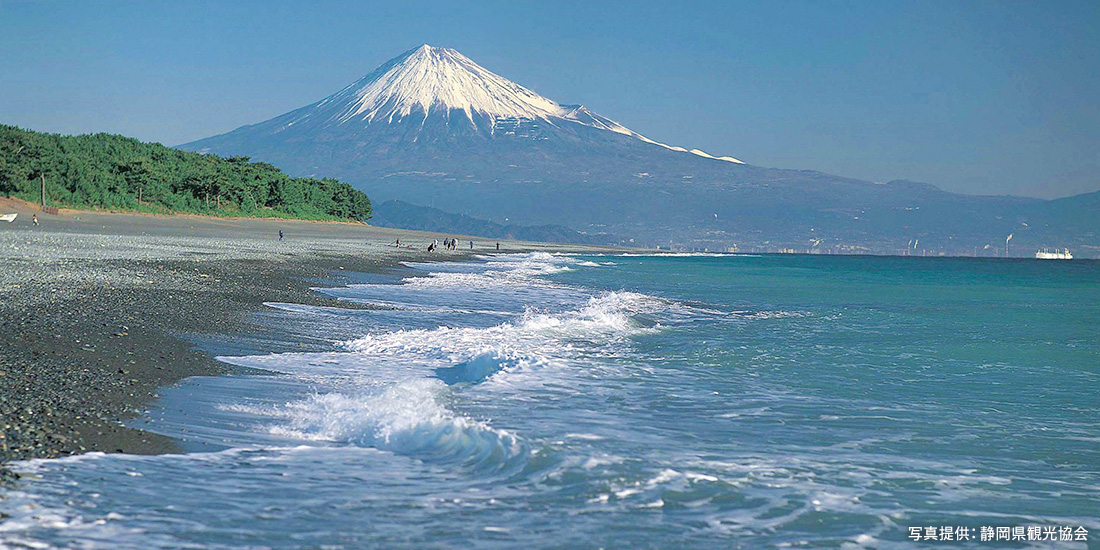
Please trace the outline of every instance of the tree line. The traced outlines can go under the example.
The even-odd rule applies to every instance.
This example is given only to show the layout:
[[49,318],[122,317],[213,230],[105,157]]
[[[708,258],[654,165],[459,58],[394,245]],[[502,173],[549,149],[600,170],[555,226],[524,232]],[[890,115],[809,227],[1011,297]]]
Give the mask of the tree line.
[[216,155],[187,152],[118,135],[104,133],[73,136],[37,132],[0,124],[0,194],[36,202],[40,201],[42,180],[45,179],[47,205],[163,213],[188,213],[229,216],[281,217],[309,219],[365,221],[371,217],[372,207],[367,195],[336,179],[292,178],[272,165],[241,156],[222,158]]

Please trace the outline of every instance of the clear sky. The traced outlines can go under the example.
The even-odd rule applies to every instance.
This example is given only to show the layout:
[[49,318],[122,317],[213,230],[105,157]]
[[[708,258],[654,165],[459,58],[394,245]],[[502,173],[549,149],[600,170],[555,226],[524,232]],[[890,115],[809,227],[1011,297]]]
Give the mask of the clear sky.
[[1056,197],[1100,189],[1100,1],[983,1],[645,2],[561,1],[549,2],[318,1],[306,2],[62,2],[0,0],[0,122],[67,134],[106,131],[174,145],[255,123],[328,96],[401,52],[424,43],[455,48],[487,68],[561,103],[580,103],[656,140],[736,157],[756,165],[817,170],[876,181],[907,179],[929,182],[955,192]]

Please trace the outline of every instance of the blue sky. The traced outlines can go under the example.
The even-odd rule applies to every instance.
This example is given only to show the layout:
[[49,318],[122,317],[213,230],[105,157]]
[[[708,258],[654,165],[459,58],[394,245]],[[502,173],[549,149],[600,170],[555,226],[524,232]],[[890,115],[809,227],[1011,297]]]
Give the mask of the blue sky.
[[331,94],[399,53],[423,43],[456,48],[483,66],[561,103],[579,103],[659,141],[736,157],[761,166],[813,169],[872,180],[913,179],[958,192],[1053,197],[1100,190],[1100,2],[873,1],[797,2],[346,2],[61,2],[0,0],[0,122],[39,130],[72,133],[107,131],[175,145],[267,119]]

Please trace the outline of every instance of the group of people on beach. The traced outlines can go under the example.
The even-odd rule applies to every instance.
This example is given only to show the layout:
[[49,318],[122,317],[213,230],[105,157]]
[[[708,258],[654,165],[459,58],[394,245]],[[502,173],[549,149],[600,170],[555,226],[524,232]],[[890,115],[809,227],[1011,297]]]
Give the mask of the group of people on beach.
[[[457,238],[448,238],[443,241],[442,245],[447,250],[453,251],[458,249],[459,243]],[[434,240],[426,246],[429,253],[433,253],[439,249],[440,245],[439,240]],[[392,245],[398,248],[414,248],[410,245],[402,245],[400,239],[396,239]],[[471,239],[468,243],[470,251],[474,249],[474,243]],[[500,243],[496,243],[496,250],[500,251]],[[280,231],[280,240],[282,236]]]
[[[448,250],[456,250],[458,245],[458,241],[454,238],[450,238],[443,241],[443,246]],[[440,243],[436,240],[429,244],[427,249],[429,253],[437,251]],[[473,244],[471,240],[470,245],[471,249],[473,248]]]
[[[457,250],[459,244],[457,238],[449,238],[443,240],[443,246],[448,250],[452,251]],[[433,253],[439,249],[440,244],[438,240],[434,240],[428,245],[427,250],[429,253]],[[392,246],[399,248],[403,247],[402,246],[400,239],[396,239]],[[279,242],[284,240],[284,234],[282,230],[279,230],[278,235]],[[469,249],[474,250],[474,243],[471,239],[469,242]],[[500,244],[499,241],[496,245],[496,250],[500,251]],[[37,217],[35,217],[34,222],[37,226]],[[409,245],[405,245],[405,248],[413,248]]]
[[[456,237],[443,240],[443,246],[448,250],[453,251],[458,249],[459,243]],[[441,246],[437,240],[429,244],[427,249],[429,253],[434,252]],[[468,243],[470,251],[474,249],[474,243],[471,239]],[[497,250],[499,250],[500,246],[497,242]],[[398,240],[398,246],[400,246],[400,241]]]

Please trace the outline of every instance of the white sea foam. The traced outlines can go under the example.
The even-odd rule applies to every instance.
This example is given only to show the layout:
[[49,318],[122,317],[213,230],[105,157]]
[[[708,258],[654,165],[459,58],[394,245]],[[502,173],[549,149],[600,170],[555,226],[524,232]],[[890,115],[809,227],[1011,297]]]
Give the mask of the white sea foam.
[[584,267],[581,260],[566,256],[536,253],[485,258],[485,263],[440,266],[433,264],[415,266],[431,270],[426,276],[408,277],[398,285],[352,285],[349,296],[370,296],[375,300],[392,299],[401,309],[432,310],[459,297],[471,297],[485,289],[487,298],[534,288],[555,288],[558,302],[572,304],[559,311],[528,308],[515,319],[487,327],[449,326],[376,331],[343,343],[344,352],[279,354],[222,359],[230,363],[290,374],[321,386],[317,395],[281,405],[236,405],[235,411],[269,419],[263,428],[277,437],[369,447],[435,460],[504,464],[524,454],[521,438],[455,412],[448,406],[453,388],[488,383],[507,388],[517,382],[506,380],[516,373],[533,373],[521,379],[528,390],[541,384],[537,373],[549,367],[590,371],[592,363],[581,356],[594,349],[605,355],[630,346],[630,337],[658,331],[663,313],[705,313],[672,301],[634,292],[606,292],[595,295],[573,287],[557,287],[543,278],[574,266]]
[[[481,384],[505,374],[555,365],[565,367],[574,362],[580,348],[628,345],[629,336],[660,330],[656,322],[640,318],[670,308],[672,302],[642,294],[622,291],[590,296],[574,308],[556,312],[528,309],[514,320],[483,328],[466,326],[380,331],[343,343],[344,353],[298,353],[221,359],[236,364],[287,373],[322,385],[322,393],[278,406],[235,405],[235,411],[268,418],[265,429],[275,436],[368,447],[434,460],[504,464],[524,454],[521,438],[455,412],[448,406],[453,386]],[[539,278],[559,272],[579,262],[574,258],[539,253],[494,258],[480,265],[481,272],[441,271],[406,279],[399,285],[356,285],[352,290],[381,293],[415,288],[417,292],[401,299],[431,301],[435,294],[460,289],[506,286],[528,287],[546,284]]]
[[330,393],[291,403],[278,413],[286,422],[270,428],[275,435],[295,437],[310,440],[329,441],[383,449],[397,453],[436,460],[453,460],[465,463],[502,463],[521,456],[524,450],[519,440],[511,434],[457,414],[445,406],[447,387],[440,379],[412,379],[389,386],[380,392],[357,395]]
[[409,264],[420,270],[427,270],[427,274],[407,277],[399,285],[353,284],[341,289],[330,289],[325,292],[347,299],[414,309],[415,304],[426,301],[434,303],[441,300],[450,305],[476,297],[497,301],[514,293],[521,293],[535,297],[537,302],[543,303],[550,293],[575,294],[577,290],[547,281],[543,277],[572,270],[578,262],[575,258],[538,253],[483,257],[483,263],[447,264]]
[[635,320],[635,316],[655,312],[668,305],[665,301],[641,294],[626,292],[613,292],[591,298],[585,306],[575,311],[553,314],[529,310],[515,323],[505,323],[491,328],[443,327],[432,329],[406,330],[370,335],[344,343],[344,347],[348,350],[373,356],[382,355],[409,355],[421,358],[440,358],[457,364],[489,353],[499,357],[508,357],[550,360],[553,356],[571,349],[570,340],[599,341],[605,342],[619,340],[629,336],[654,331],[656,327],[644,325]]

